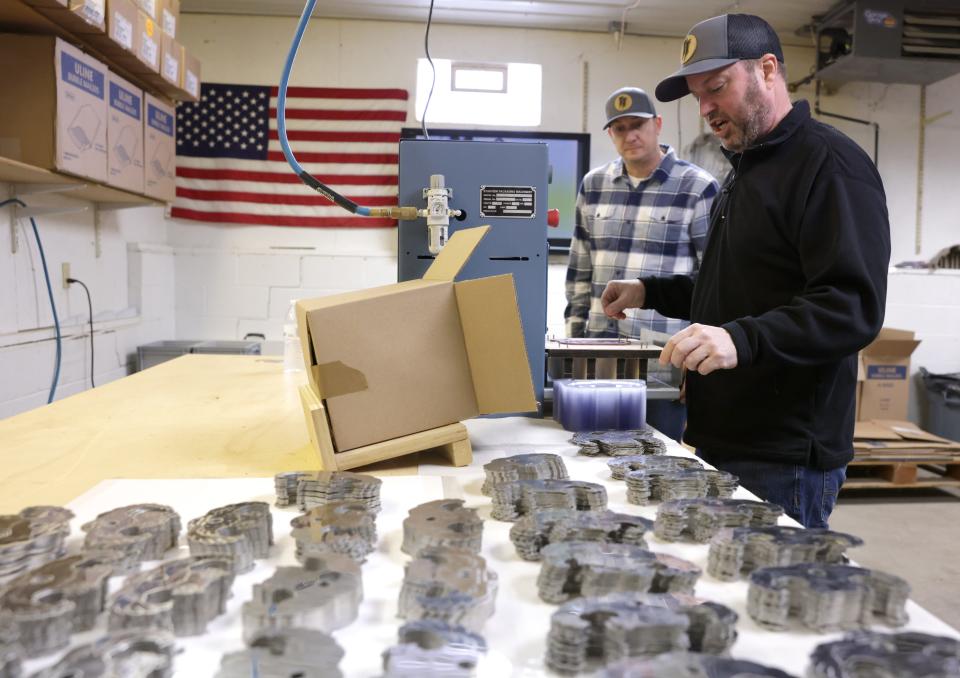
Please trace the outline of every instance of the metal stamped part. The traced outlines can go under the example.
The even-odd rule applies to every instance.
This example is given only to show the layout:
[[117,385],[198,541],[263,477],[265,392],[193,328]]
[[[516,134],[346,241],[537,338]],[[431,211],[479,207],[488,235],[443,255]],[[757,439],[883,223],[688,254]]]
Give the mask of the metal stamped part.
[[744,527],[773,527],[783,512],[782,507],[771,503],[743,499],[721,498],[692,498],[671,500],[660,504],[654,526],[654,532],[659,539],[666,541],[688,541],[698,543],[706,543],[723,528]]
[[15,515],[0,515],[0,585],[28,570],[65,555],[65,540],[70,531],[69,521],[75,516],[69,509],[52,506],[35,506],[25,508]]
[[689,595],[668,594],[617,593],[599,597],[579,598],[563,605],[551,618],[551,627],[547,640],[546,664],[553,670],[562,673],[575,673],[596,669],[625,658],[688,650],[717,654],[727,652],[736,639],[736,613],[725,606],[710,602],[703,602]]
[[110,601],[109,608],[108,627],[112,632],[126,629],[159,630],[170,632],[177,636],[189,636],[203,633],[209,621],[224,612],[234,577],[233,565],[227,557],[189,557],[163,563],[153,569],[128,577],[121,588]]
[[92,629],[100,612],[104,609],[108,579],[112,570],[111,566],[85,556],[77,555],[54,560],[19,576],[10,582],[0,593],[0,608],[17,627],[19,642],[27,657],[37,657],[57,650],[67,645],[71,634]]
[[408,622],[399,629],[399,644],[389,648],[383,654],[384,678],[418,678],[422,676],[463,677],[476,676],[487,650],[486,642],[482,637],[460,626],[453,626],[439,620],[429,619]]
[[696,469],[703,468],[702,464],[698,459],[689,457],[665,455],[652,456],[648,455],[632,455],[628,456],[618,457],[608,460],[607,465],[611,472],[611,478],[623,480],[628,472],[639,470],[649,470],[653,469],[664,470],[678,470],[688,468]]
[[296,557],[301,562],[305,562],[308,558],[321,556],[327,553],[339,553],[347,555],[358,562],[363,562],[368,554],[374,550],[377,539],[375,515],[368,510],[365,504],[358,502],[332,502],[309,510],[308,512],[291,520],[292,530],[291,534],[296,543]]
[[232,559],[237,574],[246,572],[254,567],[254,559],[269,557],[269,549],[273,542],[272,519],[268,504],[264,502],[245,502],[216,508],[199,518],[192,520],[188,523],[187,540],[191,555],[196,556],[213,556],[228,557]]
[[417,556],[423,549],[431,547],[445,547],[465,550],[479,554],[482,545],[483,521],[477,514],[475,509],[465,507],[462,499],[442,499],[422,504],[410,510],[408,516],[403,522],[403,540],[400,551],[412,556]]
[[275,475],[276,506],[279,507],[297,506],[297,495],[299,483],[301,479],[309,477],[312,473],[307,471],[292,471],[288,472],[279,473]]
[[543,510],[556,509],[567,509],[585,511],[595,511],[607,508],[607,494],[605,486],[595,483],[572,480],[521,480],[506,483],[493,487],[491,517],[497,520],[512,522],[525,515]]
[[342,674],[337,666],[345,653],[331,636],[321,631],[299,628],[275,632],[262,632],[253,637],[247,649],[224,655],[215,678],[251,678],[254,666],[257,678],[341,678]]
[[332,553],[307,561],[303,567],[279,567],[271,577],[253,587],[253,598],[242,606],[243,633],[245,641],[250,642],[259,634],[265,632],[274,633],[296,628],[308,628],[328,633],[348,625],[357,618],[359,606],[363,596],[360,566],[346,555]]
[[656,436],[651,428],[620,431],[601,431],[576,433],[569,441],[580,448],[580,454],[590,456],[604,455],[609,456],[642,455],[661,455],[666,453],[666,444]]
[[95,642],[72,649],[53,666],[33,676],[33,678],[167,678],[172,677],[175,651],[174,638],[169,633],[145,631],[129,631],[108,634]]
[[82,530],[86,533],[84,548],[92,550],[102,549],[119,550],[128,554],[138,562],[161,559],[166,551],[177,545],[181,524],[179,515],[169,506],[153,504],[138,504],[117,508],[101,514],[94,520],[82,526]]
[[570,541],[626,544],[646,548],[645,534],[652,526],[652,521],[642,517],[605,510],[598,511],[544,510],[523,517],[511,527],[510,536],[519,556],[525,560],[535,561],[541,559],[541,550],[549,544]]
[[845,553],[848,548],[862,545],[862,540],[855,536],[826,529],[806,528],[786,526],[750,527],[726,529],[719,531],[710,542],[707,571],[715,578],[724,581],[733,581],[747,576],[756,569],[765,567],[786,566],[801,563],[842,564]]
[[627,487],[627,501],[634,504],[645,505],[653,501],[666,501],[685,498],[712,497],[729,498],[736,489],[738,478],[726,472],[703,468],[667,469],[650,468],[626,472],[624,477]]
[[960,676],[960,643],[957,639],[915,632],[893,633],[889,634],[870,631],[848,633],[843,639],[818,645],[811,655],[807,678],[945,678],[949,676]]
[[297,492],[297,502],[300,509],[304,511],[333,502],[363,503],[368,511],[377,512],[380,508],[380,492],[382,481],[374,476],[346,471],[318,471],[298,479]]
[[415,559],[406,565],[403,584],[399,595],[398,616],[406,620],[438,619],[452,625],[459,625],[477,634],[494,611],[498,581],[496,573],[487,569],[485,558],[465,551],[443,548],[431,548],[425,550]]
[[671,652],[647,658],[629,658],[610,664],[598,675],[602,678],[643,678],[659,676],[674,678],[758,678],[794,678],[793,676],[779,669],[744,660],[707,654],[688,652]]
[[496,459],[484,465],[485,479],[481,492],[485,495],[491,495],[495,486],[518,480],[559,479],[568,479],[569,475],[562,459],[559,455],[544,453],[530,453],[517,455]]
[[19,630],[10,615],[0,610],[0,678],[19,678],[22,674],[22,663],[24,656],[23,649],[19,642]]
[[790,566],[761,568],[751,573],[748,591],[747,610],[751,618],[764,628],[781,631],[788,629],[793,622],[818,632],[861,628],[877,623],[900,627],[908,621],[905,606],[909,593],[909,585],[901,578],[882,572],[844,565],[799,564]]

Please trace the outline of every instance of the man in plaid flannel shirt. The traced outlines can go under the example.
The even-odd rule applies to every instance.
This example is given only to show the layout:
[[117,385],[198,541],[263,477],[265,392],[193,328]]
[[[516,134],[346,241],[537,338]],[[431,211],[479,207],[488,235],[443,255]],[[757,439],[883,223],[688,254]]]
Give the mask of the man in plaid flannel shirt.
[[[711,175],[695,165],[678,159],[672,148],[658,143],[663,118],[657,115],[652,101],[641,88],[625,87],[611,94],[605,106],[607,131],[620,158],[586,174],[577,198],[576,223],[566,280],[566,330],[569,337],[640,337],[643,330],[674,334],[689,324],[683,320],[666,318],[651,310],[631,309],[623,321],[606,317],[599,301],[608,280],[653,276],[686,275],[696,271],[704,248],[711,205],[719,186]],[[647,422],[679,441],[685,421],[685,408],[680,402],[658,401],[647,401]]]

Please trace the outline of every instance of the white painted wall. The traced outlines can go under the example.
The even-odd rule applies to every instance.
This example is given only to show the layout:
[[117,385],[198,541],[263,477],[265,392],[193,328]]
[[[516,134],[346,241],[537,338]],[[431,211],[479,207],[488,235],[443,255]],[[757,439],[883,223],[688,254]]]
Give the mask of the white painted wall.
[[[60,290],[60,261],[71,261],[74,275],[91,285],[97,327],[97,383],[125,374],[136,345],[159,339],[237,339],[252,331],[267,334],[266,352],[278,352],[282,320],[291,299],[395,281],[396,233],[391,229],[305,229],[208,225],[166,218],[158,207],[103,214],[101,233],[103,253],[95,257],[92,214],[43,218],[39,221],[53,271],[56,298],[74,333],[82,333],[87,310],[81,289]],[[613,148],[601,130],[603,103],[609,93],[625,83],[652,89],[660,77],[676,68],[679,39],[625,37],[620,52],[609,35],[435,24],[431,31],[431,53],[435,57],[482,61],[523,61],[543,64],[543,131],[593,133],[592,165],[610,160]],[[824,110],[877,120],[881,124],[880,168],[887,190],[893,235],[893,261],[921,258],[960,240],[957,212],[952,203],[953,158],[960,147],[960,75],[927,88],[927,116],[953,109],[957,113],[932,123],[927,130],[921,255],[915,255],[919,87],[865,83],[848,85],[822,99]],[[401,87],[411,92],[407,124],[414,125],[415,60],[422,55],[422,24],[313,19],[292,77],[293,85]],[[0,417],[44,403],[54,356],[42,275],[30,267],[36,250],[9,251],[9,229],[3,224],[0,237]],[[181,18],[181,40],[200,56],[207,81],[276,84],[296,21],[290,18],[186,15]],[[698,111],[690,98],[661,106],[664,142],[686,144],[699,132]],[[923,346],[937,347],[941,339],[895,299],[902,284],[929,291],[931,279],[906,277],[891,278],[890,326],[913,327],[928,335],[913,362],[921,365]],[[89,365],[85,341],[66,340],[62,396],[85,388],[83,367]],[[960,341],[960,296],[948,283],[934,318],[942,318],[944,342]],[[548,324],[561,332],[563,260],[551,264]],[[812,49],[786,48],[791,80],[810,70]],[[872,152],[871,129],[836,120],[834,124]],[[30,204],[59,204],[69,199],[41,196]],[[812,89],[804,88],[798,95],[812,98]]]

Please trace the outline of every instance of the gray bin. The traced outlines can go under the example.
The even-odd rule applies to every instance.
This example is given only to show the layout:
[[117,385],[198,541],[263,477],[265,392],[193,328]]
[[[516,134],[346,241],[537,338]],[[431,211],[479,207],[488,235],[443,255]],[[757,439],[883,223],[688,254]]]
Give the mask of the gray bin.
[[239,340],[217,340],[211,341],[189,340],[163,340],[140,346],[137,350],[137,372],[189,353],[208,354],[234,354],[261,355],[261,345],[259,341]]
[[218,340],[216,341],[206,341],[197,343],[192,347],[190,352],[202,354],[230,354],[261,355],[261,345],[259,341],[239,340]]
[[924,428],[932,433],[951,440],[960,441],[960,373],[940,374],[929,373],[925,368],[921,367],[919,371],[924,387],[926,406],[926,414]]

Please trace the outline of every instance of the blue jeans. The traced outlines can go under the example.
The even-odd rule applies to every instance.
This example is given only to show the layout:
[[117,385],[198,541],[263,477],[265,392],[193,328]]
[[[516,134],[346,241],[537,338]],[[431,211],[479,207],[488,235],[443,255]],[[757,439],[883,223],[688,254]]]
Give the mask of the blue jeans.
[[731,459],[723,455],[712,454],[707,450],[697,449],[697,455],[715,467],[738,476],[739,484],[755,494],[760,498],[783,507],[786,514],[808,528],[827,528],[829,517],[837,500],[838,494],[846,476],[846,467],[825,471],[815,469],[800,465],[758,461],[750,459]]
[[686,409],[685,404],[678,401],[656,399],[658,400],[647,400],[646,407],[646,422],[673,440],[680,442],[686,421]]

